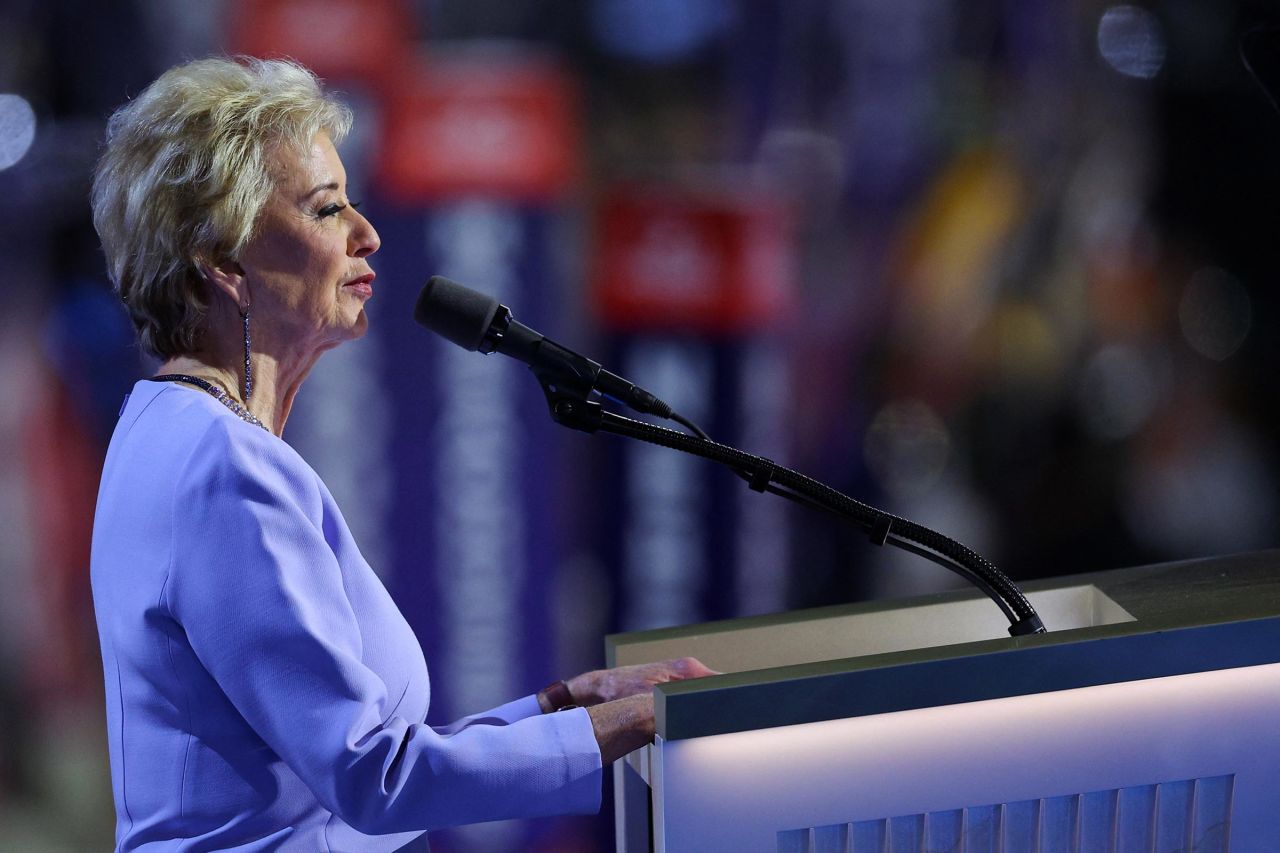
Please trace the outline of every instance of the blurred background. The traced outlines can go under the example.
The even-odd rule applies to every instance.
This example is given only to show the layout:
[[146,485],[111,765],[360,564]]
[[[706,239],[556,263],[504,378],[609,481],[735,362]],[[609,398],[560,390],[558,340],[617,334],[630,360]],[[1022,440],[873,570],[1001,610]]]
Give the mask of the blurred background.
[[[1179,0],[1139,5],[1083,0],[2,0],[0,11],[0,245],[7,270],[0,333],[0,848],[18,851],[109,850],[114,826],[88,560],[97,475],[124,393],[151,370],[105,277],[86,198],[107,115],[170,65],[219,51],[296,57],[355,108],[358,127],[342,147],[352,189],[383,238],[369,336],[324,357],[303,390],[285,436],[328,482],[368,557],[421,637],[433,673],[433,724],[533,691],[555,678],[602,664],[605,633],[953,588],[956,579],[920,558],[873,547],[857,532],[751,491],[705,462],[553,426],[534,379],[518,363],[451,350],[411,322],[417,289],[435,272],[499,296],[519,319],[653,390],[720,440],[765,455],[969,544],[1019,580],[1275,546],[1280,412],[1276,273],[1280,268],[1280,117],[1240,62],[1240,34],[1280,18],[1275,3]],[[601,817],[488,825],[432,835],[438,851],[600,851],[613,849],[609,791]]]

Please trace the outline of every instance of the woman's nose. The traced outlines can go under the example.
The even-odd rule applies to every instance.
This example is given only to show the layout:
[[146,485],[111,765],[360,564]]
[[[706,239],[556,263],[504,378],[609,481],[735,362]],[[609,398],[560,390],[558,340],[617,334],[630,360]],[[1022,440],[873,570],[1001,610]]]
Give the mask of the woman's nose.
[[376,230],[366,217],[357,211],[351,210],[357,219],[350,233],[351,256],[362,258],[372,254],[380,248],[380,238]]

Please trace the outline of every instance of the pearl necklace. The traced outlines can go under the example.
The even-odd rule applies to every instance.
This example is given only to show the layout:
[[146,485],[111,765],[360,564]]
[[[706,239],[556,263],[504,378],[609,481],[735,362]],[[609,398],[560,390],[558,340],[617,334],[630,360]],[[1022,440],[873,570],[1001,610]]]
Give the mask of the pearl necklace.
[[205,391],[227,407],[241,419],[262,429],[267,430],[266,426],[244,406],[232,397],[222,388],[201,378],[185,374],[166,374],[150,378],[153,381],[181,382],[192,385]]

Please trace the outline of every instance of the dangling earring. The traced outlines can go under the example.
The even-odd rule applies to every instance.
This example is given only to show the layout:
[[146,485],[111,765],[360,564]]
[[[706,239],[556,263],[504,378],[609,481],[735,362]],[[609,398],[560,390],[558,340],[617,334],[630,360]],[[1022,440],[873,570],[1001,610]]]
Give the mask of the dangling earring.
[[246,404],[250,400],[253,388],[252,370],[250,357],[251,352],[250,316],[248,302],[239,309],[243,321],[244,341],[244,381],[243,398]]

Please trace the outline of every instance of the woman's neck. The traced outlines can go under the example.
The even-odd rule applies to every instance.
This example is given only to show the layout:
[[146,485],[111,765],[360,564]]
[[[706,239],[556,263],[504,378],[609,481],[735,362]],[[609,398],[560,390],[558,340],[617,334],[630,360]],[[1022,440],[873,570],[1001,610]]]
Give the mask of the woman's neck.
[[207,380],[221,387],[234,399],[240,402],[276,435],[281,437],[297,392],[319,355],[319,351],[305,359],[282,360],[265,353],[252,353],[251,360],[253,387],[249,400],[244,400],[244,377],[243,356],[232,366],[227,358],[217,358],[211,353],[199,352],[170,358],[159,367],[158,374],[186,374]]

